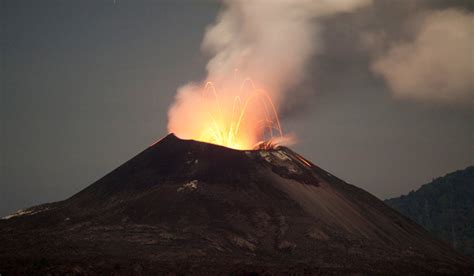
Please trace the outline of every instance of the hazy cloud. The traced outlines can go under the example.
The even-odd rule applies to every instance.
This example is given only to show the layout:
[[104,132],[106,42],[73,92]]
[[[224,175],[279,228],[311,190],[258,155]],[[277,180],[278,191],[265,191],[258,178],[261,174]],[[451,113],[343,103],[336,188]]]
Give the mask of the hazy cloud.
[[[416,31],[414,40],[406,42],[397,43],[393,45],[375,59],[371,65],[373,72],[379,74],[387,81],[388,85],[396,97],[420,101],[443,103],[473,103],[473,67],[474,61],[473,50],[473,32],[474,14],[458,9],[446,9],[441,11],[433,11],[426,14],[413,26]],[[363,42],[378,50],[385,39],[385,34],[364,35]]]

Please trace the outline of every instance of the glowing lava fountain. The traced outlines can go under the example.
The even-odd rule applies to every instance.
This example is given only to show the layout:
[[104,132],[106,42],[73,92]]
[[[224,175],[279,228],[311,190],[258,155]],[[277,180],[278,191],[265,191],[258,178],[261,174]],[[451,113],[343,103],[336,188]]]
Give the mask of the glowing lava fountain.
[[177,103],[170,111],[170,119],[169,130],[182,138],[187,138],[237,149],[252,149],[256,147],[265,148],[274,146],[278,144],[288,144],[291,140],[288,136],[284,136],[275,105],[271,97],[265,90],[257,88],[255,83],[249,77],[238,85],[217,86],[213,81],[207,81],[204,85],[183,87],[177,98]]

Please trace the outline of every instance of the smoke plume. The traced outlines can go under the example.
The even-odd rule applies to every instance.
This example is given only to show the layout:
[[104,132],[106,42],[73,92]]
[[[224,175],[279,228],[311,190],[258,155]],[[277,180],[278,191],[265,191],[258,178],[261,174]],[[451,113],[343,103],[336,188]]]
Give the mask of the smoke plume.
[[[275,0],[271,1],[265,0],[229,0],[223,2],[223,9],[218,16],[214,24],[207,28],[202,45],[202,50],[211,56],[207,66],[207,79],[202,83],[185,85],[179,89],[175,101],[169,112],[169,130],[184,138],[198,138],[208,115],[209,111],[215,103],[213,97],[203,97],[201,91],[206,81],[212,81],[222,97],[232,99],[236,96],[241,97],[243,92],[239,88],[243,79],[250,77],[258,88],[266,91],[271,97],[276,108],[281,105],[289,88],[299,83],[305,76],[305,66],[312,56],[321,52],[323,46],[319,33],[320,26],[318,20],[338,13],[349,12],[357,8],[368,4],[371,0]],[[231,109],[232,101],[223,99],[221,104],[226,111]],[[248,113],[249,120],[259,112],[254,110]],[[252,129],[253,136],[258,136],[260,130]]]
[[374,61],[372,65],[372,70],[384,78],[396,97],[414,100],[444,103],[465,103],[474,104],[473,70],[474,56],[472,51],[474,43],[473,28],[474,14],[455,9],[447,9],[442,11],[434,11],[425,16],[416,27],[417,31],[414,41],[399,43],[393,46]]

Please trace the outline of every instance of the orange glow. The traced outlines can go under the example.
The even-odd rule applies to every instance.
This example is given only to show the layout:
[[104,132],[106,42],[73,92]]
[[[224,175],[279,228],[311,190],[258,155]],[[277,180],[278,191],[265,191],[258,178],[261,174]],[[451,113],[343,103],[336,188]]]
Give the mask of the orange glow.
[[300,155],[298,154],[296,154],[297,159],[301,161],[303,163],[309,167],[312,167],[312,164],[307,160]]
[[[209,123],[207,127],[203,129],[201,134],[197,140],[216,144],[236,149],[248,149],[254,147],[255,143],[254,135],[265,135],[265,129],[272,139],[275,130],[279,136],[283,136],[278,116],[274,105],[271,99],[265,91],[256,89],[255,85],[251,79],[245,79],[240,88],[239,95],[246,95],[243,99],[239,96],[232,97],[232,107],[231,112],[222,109],[222,96],[217,91],[212,81],[207,82],[202,92],[204,97],[209,96],[214,97],[216,109],[208,111],[209,117]],[[263,114],[257,110],[249,110],[253,108],[263,109]],[[258,133],[248,133],[249,129]],[[251,87],[246,87],[247,83]],[[256,118],[262,115],[264,115],[260,118]]]
[[252,149],[265,141],[266,145],[273,146],[289,140],[284,137],[275,105],[269,95],[264,89],[258,89],[253,81],[249,77],[238,85],[227,84],[218,88],[214,82],[208,81],[202,86],[185,87],[178,97],[178,104],[170,112],[170,119],[169,130],[180,137],[216,144],[235,149]]

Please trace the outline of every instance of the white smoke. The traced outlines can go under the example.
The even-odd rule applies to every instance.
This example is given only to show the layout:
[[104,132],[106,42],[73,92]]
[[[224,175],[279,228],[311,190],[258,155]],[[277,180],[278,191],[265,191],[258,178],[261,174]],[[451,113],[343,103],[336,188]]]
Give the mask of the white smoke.
[[318,18],[320,18],[342,12],[348,12],[370,2],[366,0],[269,0],[230,0],[225,2],[225,8],[219,16],[215,24],[209,27],[205,35],[202,47],[213,56],[207,67],[210,79],[219,79],[228,76],[232,76],[234,69],[238,69],[263,85],[269,90],[275,92],[282,91],[299,82],[304,77],[305,67],[311,56],[322,50],[322,40],[319,36]]
[[374,61],[372,65],[372,70],[384,77],[396,97],[414,100],[444,103],[461,103],[474,104],[474,89],[473,85],[474,73],[474,57],[473,53],[474,41],[473,27],[474,23],[474,14],[454,9],[449,9],[441,11],[434,11],[425,16],[416,27],[417,31],[414,41],[399,43],[394,45]]
[[[221,92],[234,90],[229,88],[236,73],[243,78],[251,77],[258,87],[266,90],[273,99],[277,108],[285,97],[289,88],[299,83],[305,76],[305,66],[312,56],[322,51],[323,43],[319,35],[320,27],[318,20],[339,13],[348,12],[368,4],[372,0],[239,0],[228,0],[223,2],[223,8],[214,24],[207,28],[201,49],[212,56],[207,66],[208,75],[206,79],[214,82]],[[175,102],[169,112],[169,130],[185,137],[195,136],[195,130],[190,128],[199,128],[199,123],[193,123],[193,118],[198,117],[210,107],[206,104],[198,105],[199,92],[198,85],[186,85],[179,89]]]

